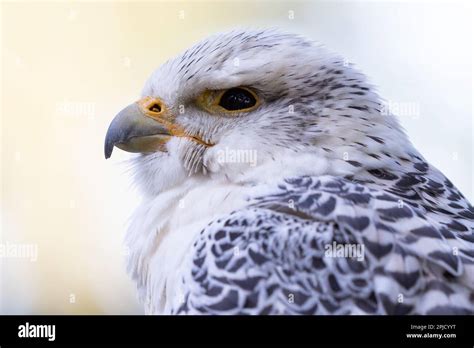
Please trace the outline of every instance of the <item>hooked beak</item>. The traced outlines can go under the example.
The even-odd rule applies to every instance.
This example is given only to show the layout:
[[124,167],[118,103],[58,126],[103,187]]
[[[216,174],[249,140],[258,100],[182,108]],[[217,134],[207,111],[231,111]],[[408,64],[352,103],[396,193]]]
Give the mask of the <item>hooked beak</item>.
[[207,146],[212,146],[199,138],[187,135],[184,129],[173,122],[175,118],[161,100],[157,98],[146,97],[122,109],[112,121],[108,129],[105,140],[104,149],[105,158],[107,159],[111,156],[114,146],[129,152],[150,153],[158,151],[165,151],[166,142],[173,136],[184,137],[188,138]]

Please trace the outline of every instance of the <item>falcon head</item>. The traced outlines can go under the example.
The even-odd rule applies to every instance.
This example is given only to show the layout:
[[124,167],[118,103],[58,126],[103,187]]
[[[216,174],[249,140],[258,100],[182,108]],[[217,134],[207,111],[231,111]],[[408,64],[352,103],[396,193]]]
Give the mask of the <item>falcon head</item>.
[[[284,156],[292,157],[308,153],[322,157],[330,156],[344,162],[344,150],[349,148],[353,159],[360,155],[352,146],[356,143],[365,144],[372,141],[377,147],[381,144],[366,137],[371,134],[391,133],[390,129],[398,129],[395,120],[380,116],[380,103],[363,76],[341,58],[327,51],[322,47],[300,36],[272,30],[254,31],[238,30],[209,37],[159,67],[146,82],[141,99],[120,111],[109,126],[105,141],[105,157],[109,159],[115,146],[126,151],[140,153],[135,159],[137,178],[145,192],[155,194],[181,183],[191,177],[201,180],[219,177],[229,180]],[[376,115],[369,120],[366,116],[371,113]]]

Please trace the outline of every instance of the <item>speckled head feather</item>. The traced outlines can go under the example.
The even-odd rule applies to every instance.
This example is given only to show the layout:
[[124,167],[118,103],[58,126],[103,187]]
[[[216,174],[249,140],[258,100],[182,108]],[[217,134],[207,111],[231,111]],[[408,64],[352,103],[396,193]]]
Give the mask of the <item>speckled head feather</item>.
[[[137,160],[145,163],[140,171],[139,180],[144,183],[146,194],[160,192],[165,184],[162,171],[156,168],[157,164],[169,167],[165,162],[177,160],[178,167],[173,171],[184,180],[190,174],[201,174],[210,173],[232,177],[242,173],[242,166],[234,163],[221,164],[216,157],[223,149],[241,150],[245,149],[257,151],[258,164],[262,164],[286,151],[320,153],[322,159],[328,158],[339,163],[335,166],[342,173],[352,172],[351,163],[365,162],[366,166],[377,167],[382,162],[392,162],[382,155],[379,159],[369,156],[371,150],[378,153],[384,147],[396,156],[414,152],[394,117],[380,114],[381,104],[379,98],[366,81],[365,77],[340,57],[329,52],[323,47],[297,35],[283,33],[274,30],[264,31],[234,31],[213,36],[192,47],[179,56],[170,60],[153,73],[143,89],[142,96],[159,96],[178,116],[176,122],[185,128],[187,133],[197,136],[216,145],[206,150],[194,142],[178,139],[170,142],[168,153],[148,154]],[[229,116],[221,113],[211,114],[196,103],[198,96],[208,90],[221,90],[243,86],[254,89],[261,101],[259,107],[251,112]],[[176,177],[171,184],[178,184]],[[150,161],[150,156],[158,160]]]
[[[147,81],[142,93],[144,97],[158,98],[174,116],[172,126],[182,130],[181,136],[171,136],[165,150],[138,155],[135,159],[136,178],[146,198],[136,214],[126,239],[131,251],[129,266],[149,313],[390,313],[474,313],[473,229],[474,211],[471,205],[444,175],[425,160],[411,144],[394,116],[383,113],[380,99],[363,74],[337,55],[303,37],[274,30],[236,30],[207,38],[161,66]],[[212,99],[233,88],[245,89],[259,101],[249,110],[227,112]],[[334,243],[351,243],[365,246],[364,261],[358,263],[349,257],[340,260],[324,256],[323,248]],[[254,161],[245,161],[237,154],[255,154]],[[298,299],[288,303],[289,293]]]

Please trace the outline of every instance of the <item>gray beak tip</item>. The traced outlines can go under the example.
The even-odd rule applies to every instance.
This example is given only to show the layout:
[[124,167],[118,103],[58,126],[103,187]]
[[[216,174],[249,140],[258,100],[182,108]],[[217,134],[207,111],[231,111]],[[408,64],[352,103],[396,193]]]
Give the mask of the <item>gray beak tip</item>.
[[109,159],[112,154],[113,149],[114,151],[114,146],[113,142],[107,141],[108,139],[105,140],[104,149],[104,153],[105,159]]
[[105,159],[109,159],[111,156],[113,147],[112,149],[110,149],[106,147],[104,152],[105,158]]
[[115,144],[114,143],[113,139],[107,134],[104,145],[104,153],[105,159],[107,159],[111,157],[113,150]]

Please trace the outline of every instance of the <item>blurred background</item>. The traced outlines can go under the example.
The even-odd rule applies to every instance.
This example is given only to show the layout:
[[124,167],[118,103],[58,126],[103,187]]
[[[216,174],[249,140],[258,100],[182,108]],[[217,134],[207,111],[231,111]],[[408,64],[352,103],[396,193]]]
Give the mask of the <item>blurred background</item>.
[[1,142],[0,314],[138,314],[143,312],[136,299],[134,286],[125,272],[123,238],[128,217],[140,199],[131,184],[124,162],[129,155],[116,149],[112,160],[104,161],[103,142],[109,122],[122,107],[136,100],[148,75],[163,62],[209,34],[238,26],[277,27],[309,36],[341,54],[367,74],[394,113],[398,114],[411,139],[424,156],[446,174],[472,202],[474,197],[473,167],[472,61],[473,9],[469,1],[426,2],[346,1],[311,1],[285,2],[240,1],[54,2],[1,2]]

